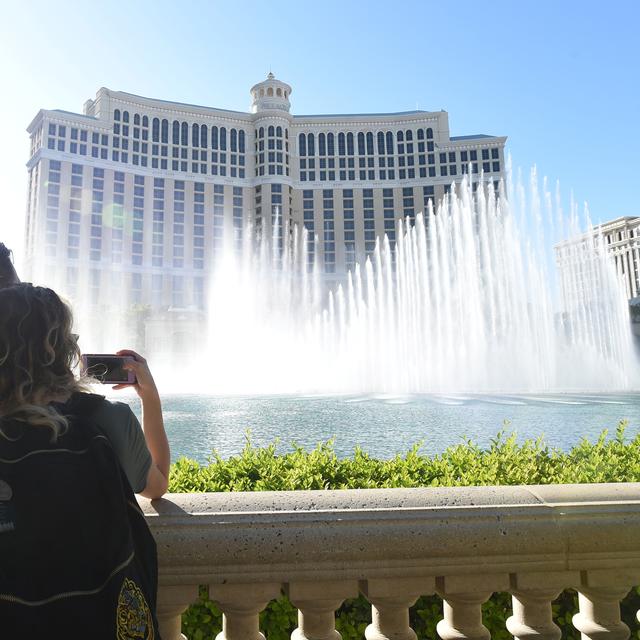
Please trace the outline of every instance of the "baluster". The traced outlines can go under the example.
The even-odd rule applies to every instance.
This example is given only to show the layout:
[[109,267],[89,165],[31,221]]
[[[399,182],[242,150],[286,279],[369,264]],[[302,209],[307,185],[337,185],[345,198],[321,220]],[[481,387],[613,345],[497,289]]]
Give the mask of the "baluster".
[[157,616],[160,636],[165,640],[187,640],[186,636],[181,633],[181,615],[186,610],[189,605],[197,600],[198,592],[198,587],[189,585],[185,586],[180,585],[178,586],[162,586],[158,588],[157,607]]
[[574,626],[581,632],[582,640],[626,640],[630,635],[630,629],[620,618],[620,602],[629,591],[632,584],[637,584],[639,576],[637,571],[615,570],[602,570],[586,570],[582,575],[582,584],[578,587],[579,595],[579,613],[574,616],[572,620]]
[[481,606],[490,596],[495,591],[508,591],[510,584],[508,574],[490,575],[450,576],[437,579],[437,591],[444,600],[444,619],[437,624],[437,632],[443,640],[490,640],[490,631],[483,625]]
[[507,619],[506,624],[508,631],[518,640],[559,640],[561,636],[561,630],[552,620],[552,603],[565,588],[579,584],[579,572],[532,572],[513,575],[511,579],[511,588],[513,608],[513,615]]
[[222,584],[210,585],[209,590],[210,598],[218,603],[223,613],[223,630],[216,636],[216,640],[265,640],[265,636],[259,631],[259,614],[271,600],[276,598],[280,595],[281,585],[277,583],[257,583],[255,584]]
[[319,581],[317,582],[294,582],[285,586],[285,591],[293,605],[298,609],[298,626],[292,633],[292,640],[341,640],[341,635],[335,628],[335,612],[341,605],[345,599],[358,597],[358,586],[356,581]]
[[416,640],[416,634],[409,624],[409,609],[421,595],[432,594],[435,589],[435,577],[413,577],[411,578],[371,579],[361,583],[361,590],[372,606],[372,622],[365,630],[366,640]]

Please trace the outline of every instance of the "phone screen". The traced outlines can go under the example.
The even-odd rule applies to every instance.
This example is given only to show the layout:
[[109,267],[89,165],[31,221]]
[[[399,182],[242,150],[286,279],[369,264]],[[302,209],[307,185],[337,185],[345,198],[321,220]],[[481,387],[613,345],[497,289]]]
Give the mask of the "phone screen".
[[131,372],[123,369],[122,365],[126,362],[133,360],[130,356],[103,355],[101,354],[89,354],[82,357],[84,372],[88,375],[98,380],[102,383],[120,383],[129,384],[135,382],[135,378]]

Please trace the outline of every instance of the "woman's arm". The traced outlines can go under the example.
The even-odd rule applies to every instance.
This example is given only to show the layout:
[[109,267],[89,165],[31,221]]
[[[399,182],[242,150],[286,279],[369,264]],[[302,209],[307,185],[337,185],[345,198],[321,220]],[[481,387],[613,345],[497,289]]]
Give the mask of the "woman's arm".
[[131,350],[121,350],[116,354],[132,356],[134,360],[124,365],[123,368],[134,371],[137,381],[135,385],[116,385],[113,389],[118,389],[133,386],[141,400],[142,406],[142,425],[146,443],[152,458],[152,463],[148,474],[145,488],[140,492],[143,496],[153,499],[162,497],[167,491],[170,465],[170,450],[164,427],[160,396],[146,361],[142,356]]

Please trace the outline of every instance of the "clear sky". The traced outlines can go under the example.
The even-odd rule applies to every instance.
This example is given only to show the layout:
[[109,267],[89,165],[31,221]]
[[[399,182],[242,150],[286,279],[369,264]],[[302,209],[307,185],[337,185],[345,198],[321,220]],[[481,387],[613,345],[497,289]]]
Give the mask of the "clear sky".
[[578,202],[588,201],[594,221],[639,214],[640,95],[639,0],[541,0],[371,1],[353,0],[187,1],[148,0],[99,2],[2,0],[0,30],[1,141],[0,168],[0,237],[21,253],[28,152],[27,125],[41,107],[81,112],[83,102],[102,86],[157,98],[248,111],[250,106],[249,88],[271,71],[293,86],[292,113],[340,113],[447,109],[452,136],[479,133],[506,135],[514,164],[526,170],[535,163],[540,174],[559,181],[564,194],[573,191]]

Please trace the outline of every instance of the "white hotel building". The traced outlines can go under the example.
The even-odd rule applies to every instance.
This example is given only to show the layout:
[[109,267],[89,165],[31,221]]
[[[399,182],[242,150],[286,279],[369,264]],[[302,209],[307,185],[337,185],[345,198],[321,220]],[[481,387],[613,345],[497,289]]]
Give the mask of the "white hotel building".
[[424,210],[430,200],[435,202],[468,172],[475,183],[482,179],[496,181],[504,177],[504,138],[486,135],[450,136],[447,112],[410,111],[397,113],[334,115],[291,115],[290,106],[291,86],[270,75],[251,89],[253,101],[250,113],[157,100],[102,88],[81,114],[58,110],[40,110],[27,129],[31,136],[26,246],[31,277],[46,274],[46,281],[72,296],[96,303],[108,291],[119,292],[120,303],[150,305],[155,308],[203,308],[207,276],[224,240],[249,223],[269,233],[276,213],[283,219],[304,225],[317,241],[309,245],[326,274],[340,274],[373,251],[376,239],[386,234],[394,241],[396,220]]

